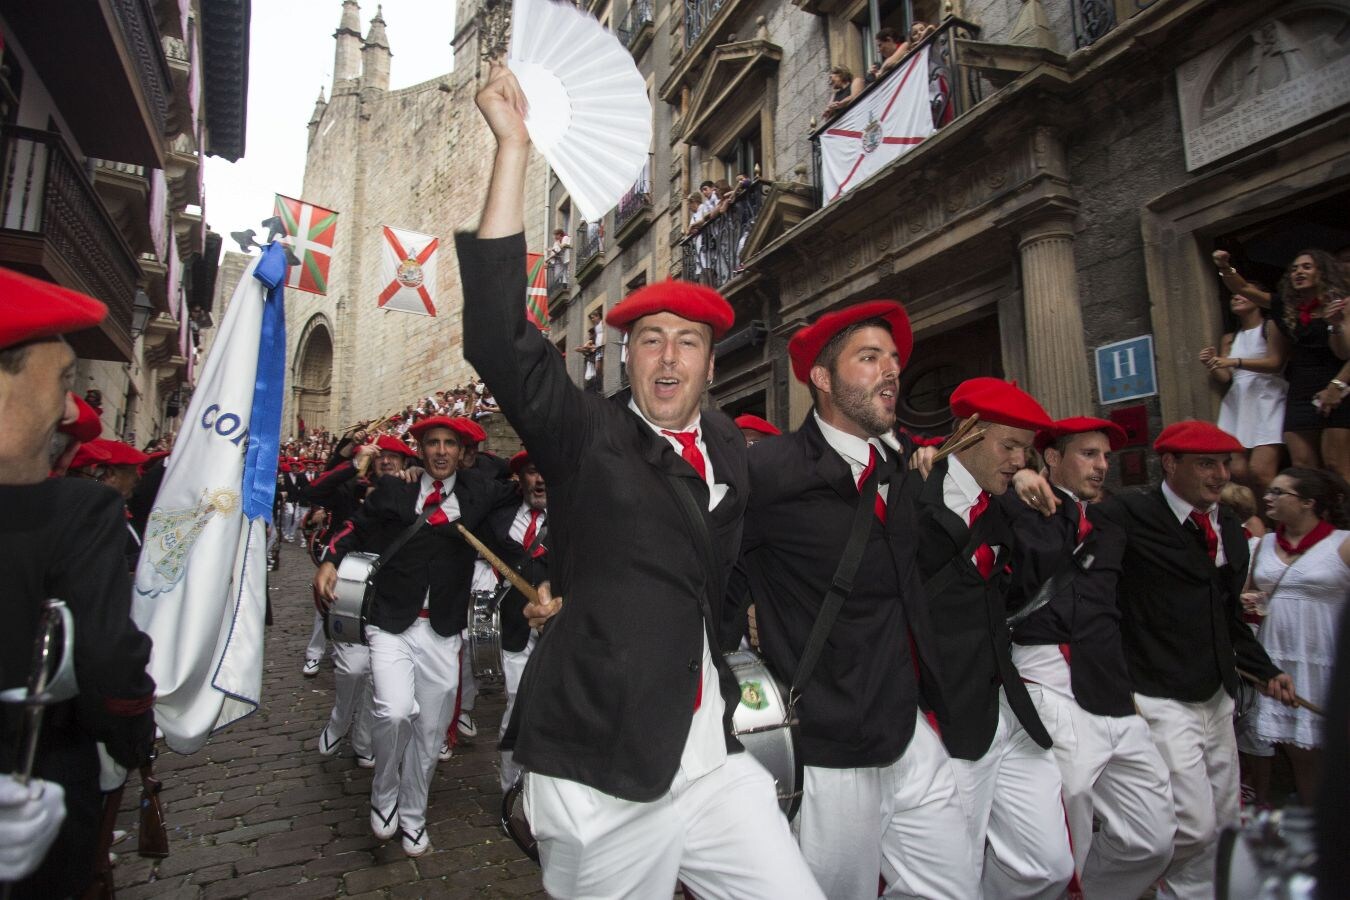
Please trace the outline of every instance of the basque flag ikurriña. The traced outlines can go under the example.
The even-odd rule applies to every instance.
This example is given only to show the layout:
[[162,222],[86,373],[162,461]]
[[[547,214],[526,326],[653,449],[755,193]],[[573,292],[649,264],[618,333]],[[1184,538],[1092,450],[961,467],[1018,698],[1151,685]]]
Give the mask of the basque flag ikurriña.
[[929,85],[928,46],[916,53],[898,70],[847,109],[820,137],[824,199],[827,205],[930,136],[934,130]]
[[287,276],[286,287],[326,296],[331,262],[335,241],[337,212],[313,204],[278,194],[275,197],[275,215],[281,218],[286,230],[286,236],[281,239],[291,247],[300,264],[292,267]]
[[546,265],[543,254],[527,253],[526,263],[527,279],[526,315],[528,320],[547,336],[550,332]]
[[154,716],[171,750],[185,754],[202,748],[210,734],[255,711],[260,704],[266,595],[266,526],[272,516],[285,374],[285,319],[283,299],[287,270],[285,248],[275,241],[246,270],[233,295],[188,408],[145,530],[132,598],[132,620],[154,640],[149,669],[158,687]]

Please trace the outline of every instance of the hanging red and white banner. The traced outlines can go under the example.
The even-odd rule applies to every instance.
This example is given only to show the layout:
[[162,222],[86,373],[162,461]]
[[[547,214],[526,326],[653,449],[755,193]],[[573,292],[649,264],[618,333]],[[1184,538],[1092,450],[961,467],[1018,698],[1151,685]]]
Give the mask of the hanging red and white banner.
[[382,280],[385,284],[378,298],[378,307],[409,313],[432,316],[436,315],[435,297],[439,242],[436,237],[405,230],[383,226],[384,244],[382,250]]
[[930,101],[928,60],[929,48],[923,47],[880,85],[855,102],[820,137],[824,202],[828,204],[925,140],[934,131]]

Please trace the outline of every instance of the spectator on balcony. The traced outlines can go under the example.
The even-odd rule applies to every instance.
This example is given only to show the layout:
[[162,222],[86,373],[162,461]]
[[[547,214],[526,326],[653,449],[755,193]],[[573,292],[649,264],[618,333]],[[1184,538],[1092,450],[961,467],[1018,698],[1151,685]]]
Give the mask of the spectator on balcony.
[[587,341],[577,350],[586,358],[585,385],[587,390],[600,391],[603,383],[603,354],[605,339],[602,319],[603,307],[597,306],[588,313]]
[[568,269],[571,257],[572,241],[570,235],[562,228],[555,228],[553,233],[554,241],[546,253],[545,259],[549,274],[550,287],[561,286],[566,286],[568,282]]
[[869,84],[881,79],[897,66],[910,49],[909,41],[902,42],[898,31],[893,28],[887,27],[879,30],[876,36],[876,43],[877,55],[880,62],[873,63],[864,81]]
[[850,104],[864,88],[866,83],[864,78],[853,75],[851,70],[845,66],[835,65],[828,72],[828,82],[831,92],[831,99],[823,111],[821,118],[827,120],[838,114]]
[[937,30],[937,26],[931,23],[920,21],[916,21],[911,25],[909,37],[909,47],[914,48]]

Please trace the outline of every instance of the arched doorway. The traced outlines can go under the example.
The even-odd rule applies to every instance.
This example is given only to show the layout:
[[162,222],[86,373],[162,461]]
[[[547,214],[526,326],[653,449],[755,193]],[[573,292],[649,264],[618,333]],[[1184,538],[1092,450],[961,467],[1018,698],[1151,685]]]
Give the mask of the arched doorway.
[[308,433],[315,430],[333,430],[334,424],[331,420],[331,389],[333,354],[333,344],[330,327],[326,317],[320,314],[313,317],[306,324],[299,340],[292,373],[297,415]]

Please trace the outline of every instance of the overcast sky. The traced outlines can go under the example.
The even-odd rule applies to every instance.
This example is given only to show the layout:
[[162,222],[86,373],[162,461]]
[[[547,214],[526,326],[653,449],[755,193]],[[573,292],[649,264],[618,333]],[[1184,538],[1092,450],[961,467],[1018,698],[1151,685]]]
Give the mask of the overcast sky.
[[[226,239],[226,248],[235,247],[228,239],[228,232],[258,227],[260,220],[271,215],[275,192],[301,197],[308,124],[321,85],[327,95],[331,85],[335,43],[332,36],[340,20],[342,0],[270,0],[252,5],[249,87],[245,157],[235,164],[210,156],[205,163],[206,222]],[[383,13],[392,54],[391,89],[419,83],[450,71],[454,0],[384,0]],[[378,4],[368,0],[361,5],[361,32],[365,34]]]

